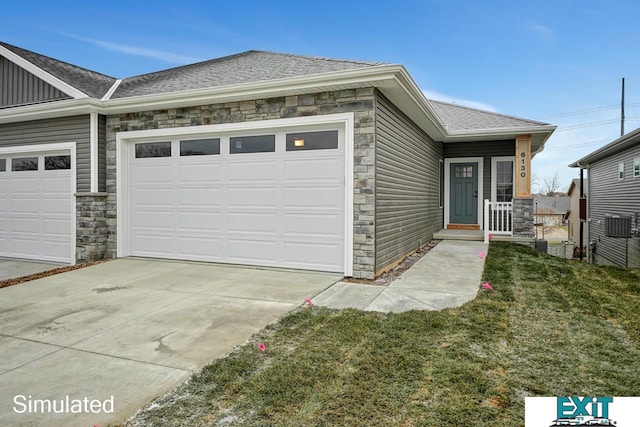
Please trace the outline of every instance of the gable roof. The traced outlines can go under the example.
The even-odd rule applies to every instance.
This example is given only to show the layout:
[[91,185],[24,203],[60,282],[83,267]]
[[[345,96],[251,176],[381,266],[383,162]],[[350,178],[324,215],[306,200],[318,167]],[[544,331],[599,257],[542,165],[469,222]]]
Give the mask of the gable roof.
[[237,54],[134,77],[123,79],[111,97],[111,99],[211,88],[312,75],[359,69],[382,65],[384,63],[334,59],[251,50]]
[[[580,187],[580,179],[578,178],[574,178],[571,183],[567,192],[568,196],[572,196],[574,191],[579,191]],[[588,185],[584,185],[583,192],[586,196],[587,192],[587,186]],[[586,184],[586,180],[585,179],[585,184]],[[579,197],[579,192],[578,195]]]
[[436,112],[448,130],[452,132],[467,130],[479,130],[520,128],[542,126],[551,126],[546,123],[516,117],[492,112],[440,101],[429,99],[430,102],[433,106]]
[[610,143],[596,150],[577,161],[569,165],[569,167],[573,167],[586,168],[592,163],[596,162],[630,147],[640,145],[640,128],[635,130],[624,135]]
[[98,99],[105,95],[111,86],[115,83],[116,79],[112,77],[83,68],[52,58],[2,42],[0,42],[0,45],[10,51],[32,64],[41,70],[53,76],[90,97]]

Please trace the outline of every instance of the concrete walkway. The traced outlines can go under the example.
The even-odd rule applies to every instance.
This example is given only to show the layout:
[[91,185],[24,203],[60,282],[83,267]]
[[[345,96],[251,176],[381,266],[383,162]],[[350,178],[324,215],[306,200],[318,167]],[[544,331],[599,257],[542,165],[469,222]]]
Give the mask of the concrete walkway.
[[412,310],[439,310],[452,307],[458,307],[475,298],[480,286],[485,257],[480,256],[480,252],[487,253],[488,245],[482,242],[445,240],[441,242],[399,277],[387,286],[380,286],[339,282],[316,296],[312,301],[315,305],[338,309],[351,308],[370,311],[391,312],[402,312]]

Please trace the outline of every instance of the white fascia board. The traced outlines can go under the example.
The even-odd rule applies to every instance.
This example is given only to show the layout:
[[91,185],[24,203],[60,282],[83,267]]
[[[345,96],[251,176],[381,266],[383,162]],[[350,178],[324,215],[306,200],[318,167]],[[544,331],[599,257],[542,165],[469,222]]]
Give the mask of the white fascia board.
[[396,79],[398,83],[415,104],[436,128],[439,134],[440,135],[429,135],[434,139],[439,140],[445,138],[448,133],[446,127],[422,91],[404,67],[400,65]]
[[9,108],[0,110],[0,124],[5,123],[43,119],[84,114],[88,114],[92,112],[101,113],[103,109],[101,101],[91,98],[85,98],[83,99],[73,99],[56,101]]
[[40,68],[8,49],[0,45],[0,54],[12,62],[61,91],[76,99],[88,98],[89,96],[81,91],[72,86]]

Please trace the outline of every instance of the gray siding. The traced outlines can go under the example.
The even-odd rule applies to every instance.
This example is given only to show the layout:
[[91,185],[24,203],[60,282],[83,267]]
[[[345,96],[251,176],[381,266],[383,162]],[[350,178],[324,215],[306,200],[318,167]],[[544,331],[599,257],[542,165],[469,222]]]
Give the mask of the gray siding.
[[78,116],[34,121],[4,124],[0,124],[0,147],[31,145],[67,142],[76,142],[77,167],[77,192],[90,192],[90,128],[89,115]]
[[[640,212],[640,177],[633,178],[633,159],[640,156],[640,144],[618,153],[590,165],[588,181],[589,231],[589,240],[596,243],[596,262],[603,264],[614,264],[620,266],[627,266],[626,239],[605,237],[604,218],[606,214],[623,215],[634,215]],[[628,249],[629,260],[628,267],[640,267],[640,255],[637,241],[632,241]],[[618,180],[618,164],[623,161],[625,165],[625,175],[624,180]]]
[[0,56],[0,108],[30,104],[62,99],[69,99],[69,96],[5,58]]
[[106,192],[106,116],[102,115],[98,115],[98,192]]
[[378,93],[376,100],[376,188],[376,271],[385,267],[417,248],[421,242],[427,242],[443,225],[443,210],[439,206],[439,162],[443,154],[442,143],[433,141],[387,99]]
[[491,158],[501,156],[515,156],[515,140],[506,140],[502,141],[472,142],[450,143],[444,144],[444,158],[475,157],[483,157],[483,198],[488,200],[491,196]]

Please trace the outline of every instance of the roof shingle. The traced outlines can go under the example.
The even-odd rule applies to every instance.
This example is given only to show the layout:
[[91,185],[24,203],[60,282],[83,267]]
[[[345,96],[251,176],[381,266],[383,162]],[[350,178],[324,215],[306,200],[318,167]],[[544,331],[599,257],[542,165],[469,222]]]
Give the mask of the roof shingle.
[[519,128],[537,126],[549,126],[549,124],[541,122],[485,111],[459,105],[435,100],[428,100],[431,104],[449,132],[476,130],[507,129],[512,128]]
[[65,62],[61,61],[24,49],[2,42],[0,42],[0,45],[62,81],[91,97],[100,99],[106,94],[110,87],[115,83],[116,79],[112,77],[76,66]]
[[129,97],[217,87],[326,73],[371,67],[382,64],[377,62],[342,60],[286,54],[252,50],[246,52],[166,70],[124,79],[111,98],[124,98]]

